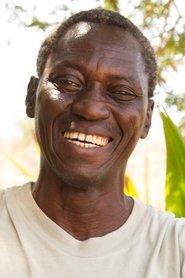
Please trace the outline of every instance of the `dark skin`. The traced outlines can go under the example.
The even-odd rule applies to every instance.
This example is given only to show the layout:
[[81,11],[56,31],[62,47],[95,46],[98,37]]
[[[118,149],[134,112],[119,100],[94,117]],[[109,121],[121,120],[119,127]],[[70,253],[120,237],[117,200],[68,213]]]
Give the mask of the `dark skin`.
[[[145,71],[144,63],[139,46],[135,38],[127,32],[117,27],[106,25],[83,23],[83,32],[79,32],[79,25],[73,26],[59,42],[57,50],[49,56],[43,73],[40,79],[32,77],[29,84],[26,101],[28,117],[35,117],[37,137],[41,148],[41,154],[40,173],[38,179],[32,188],[33,197],[43,212],[53,221],[77,239],[84,240],[93,237],[102,236],[115,230],[127,220],[133,208],[133,200],[123,194],[124,175],[128,159],[139,139],[146,137],[150,126],[153,107],[153,101],[148,98],[148,75]],[[78,143],[79,139],[70,139],[81,132],[82,138],[88,135],[85,142]]]

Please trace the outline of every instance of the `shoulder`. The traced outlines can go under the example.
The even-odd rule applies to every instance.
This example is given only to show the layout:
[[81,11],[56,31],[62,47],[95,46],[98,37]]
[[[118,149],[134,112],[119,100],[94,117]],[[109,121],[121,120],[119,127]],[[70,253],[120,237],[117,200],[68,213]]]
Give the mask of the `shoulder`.
[[180,218],[175,217],[173,213],[165,211],[161,211],[157,209],[152,206],[143,204],[143,203],[137,200],[135,200],[135,209],[140,212],[140,214],[142,217],[142,224],[143,228],[146,232],[146,236],[155,242],[157,241],[160,247],[161,246],[165,246],[178,249],[184,256],[185,254],[185,219],[184,217]]
[[181,228],[182,229],[184,230],[185,226],[185,217],[179,218],[176,217],[172,212],[164,211],[158,209],[150,205],[147,205],[138,200],[135,199],[135,207],[134,209],[143,217],[143,221],[144,223],[149,225],[156,229],[160,229],[161,231],[161,228],[165,227],[165,230],[170,230],[174,228],[177,230]]
[[16,203],[20,203],[19,200],[22,196],[24,196],[26,192],[30,190],[30,183],[25,184],[20,186],[15,186],[0,190],[0,218],[5,210],[8,210],[9,205],[10,206],[13,207]]

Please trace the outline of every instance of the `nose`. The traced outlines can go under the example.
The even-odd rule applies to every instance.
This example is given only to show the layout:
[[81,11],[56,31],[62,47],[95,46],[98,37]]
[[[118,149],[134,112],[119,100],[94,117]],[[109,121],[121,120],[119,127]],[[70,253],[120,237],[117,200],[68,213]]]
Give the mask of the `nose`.
[[73,103],[72,105],[72,109],[73,113],[87,120],[95,121],[96,120],[104,120],[108,118],[110,114],[109,108],[104,98],[100,95],[99,95],[97,91],[95,93],[92,89],[91,91],[86,91],[84,92],[79,96],[77,98]]

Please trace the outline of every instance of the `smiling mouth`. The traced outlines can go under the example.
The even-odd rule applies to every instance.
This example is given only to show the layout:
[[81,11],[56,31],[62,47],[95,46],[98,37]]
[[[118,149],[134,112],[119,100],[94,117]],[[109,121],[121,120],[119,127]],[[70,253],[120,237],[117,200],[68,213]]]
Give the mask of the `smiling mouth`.
[[92,134],[86,134],[79,132],[73,132],[66,131],[63,135],[66,140],[80,147],[85,148],[93,148],[102,147],[108,144],[110,140],[110,138],[96,135]]

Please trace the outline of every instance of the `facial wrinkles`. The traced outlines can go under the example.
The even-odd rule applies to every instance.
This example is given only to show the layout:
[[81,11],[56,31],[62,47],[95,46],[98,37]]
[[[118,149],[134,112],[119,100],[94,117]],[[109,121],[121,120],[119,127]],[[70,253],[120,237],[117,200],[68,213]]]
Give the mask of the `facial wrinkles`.
[[[80,79],[89,78],[95,82],[101,82],[99,83],[105,82],[102,80],[107,80],[112,82],[115,84],[120,84],[129,86],[134,89],[136,95],[141,96],[143,95],[143,91],[141,87],[137,85],[138,81],[133,78],[133,72],[132,70],[125,72],[122,69],[123,62],[125,65],[129,63],[128,61],[120,61],[120,59],[112,57],[106,54],[101,56],[96,59],[90,54],[88,58],[82,57],[75,57],[75,62],[73,62],[73,52],[68,55],[70,56],[64,55],[66,57],[60,61],[55,60],[54,63],[55,65],[52,70],[58,72],[56,71],[64,70],[68,72],[72,71],[71,72]],[[115,64],[115,60],[117,67],[112,67],[112,64]]]
[[62,99],[62,96],[60,92],[53,83],[49,81],[49,74],[50,70],[48,64],[47,66],[48,62],[49,61],[47,61],[43,76],[40,81],[40,83],[44,88],[45,92],[49,97],[51,100],[58,101],[60,99]]
[[[142,96],[147,90],[147,77],[140,73],[144,71],[143,65],[140,66],[142,59],[140,53],[135,53],[133,58],[136,62],[137,66],[133,68],[129,66],[130,64],[130,60],[127,54],[127,50],[122,48],[122,51],[115,51],[106,47],[90,47],[87,49],[85,49],[83,55],[76,57],[76,53],[77,45],[73,48],[64,49],[62,46],[62,51],[63,55],[60,57],[53,55],[52,60],[54,67],[52,68],[60,68],[64,67],[73,69],[77,70],[80,74],[84,72],[89,71],[88,77],[90,76],[96,80],[103,78],[106,74],[108,69],[110,78],[114,81],[123,82],[131,87],[135,88],[135,92],[138,96]],[[125,52],[123,60],[118,54],[118,52],[123,55],[123,51]],[[96,53],[101,52],[102,53],[101,57],[96,57]],[[93,76],[93,72],[99,78]],[[127,67],[127,71],[123,70]],[[137,79],[133,78],[134,75]],[[140,84],[142,86],[137,86]],[[135,74],[132,72],[135,71]]]
[[[134,128],[131,128],[129,132],[124,132],[123,131],[122,136],[120,139],[120,144],[124,137],[124,147],[122,144],[122,151],[119,151],[118,154],[117,158],[118,160],[122,160],[123,154],[124,152],[124,155],[126,150],[129,158],[131,152],[132,152],[140,137],[140,135],[139,130],[136,134],[135,131],[138,127],[138,124],[141,125],[141,129],[144,121],[144,117],[142,120],[142,124],[141,122],[138,122],[138,117],[142,117],[141,116],[141,115],[139,116],[139,112],[138,112],[131,118],[129,118],[129,123],[126,123],[133,127]],[[119,148],[119,144],[118,143],[117,148]]]
[[[60,53],[62,52],[64,58],[65,53],[75,57],[75,49],[84,49],[84,52],[82,52],[82,56],[89,51],[89,52],[94,51],[95,53],[100,51],[104,52],[104,58],[106,61],[110,60],[110,69],[111,67],[111,58],[117,61],[117,65],[121,64],[120,65],[120,69],[124,63],[130,65],[130,52],[134,58],[133,58],[138,66],[134,69],[142,87],[137,89],[138,93],[140,90],[141,95],[148,91],[147,81],[141,72],[141,70],[143,74],[145,71],[143,64],[143,59],[140,52],[138,52],[138,43],[126,30],[125,32],[121,31],[117,28],[113,28],[114,34],[110,34],[113,38],[113,40],[107,40],[108,30],[107,32],[106,28],[104,33],[100,35],[99,28],[100,24],[95,24],[84,22],[80,22],[67,31],[65,35],[61,40],[59,44]],[[124,57],[124,61],[120,61],[122,54]],[[127,38],[129,38],[130,43],[127,43]],[[128,75],[132,75],[132,71],[131,73]],[[134,82],[131,80],[132,84]],[[60,57],[56,57],[57,59]]]
[[[47,158],[50,162],[52,165],[52,161],[50,155],[50,148],[54,149],[53,148],[52,139],[52,135],[53,125],[56,117],[57,119],[58,115],[56,107],[55,106],[55,110],[56,114],[52,121],[46,117],[40,118],[40,121],[37,121],[37,125],[41,127],[40,128],[41,132],[38,133],[38,135],[40,142],[45,142],[41,144],[42,148],[43,148]],[[57,90],[54,85],[45,78],[46,79],[42,79],[41,84],[42,82],[42,90],[41,94],[43,94],[47,96],[46,98],[47,100],[49,95],[49,100],[54,101],[53,103],[58,103],[59,99],[61,96],[60,91]],[[43,100],[43,103],[45,103],[45,97],[42,96]],[[45,123],[51,122],[50,123],[50,125],[46,125]],[[46,111],[48,107],[46,105],[45,107],[45,111]],[[48,116],[49,114],[46,112],[46,113],[43,113]],[[48,104],[51,105],[51,102]],[[49,134],[46,136],[44,135]],[[36,129],[39,130],[39,128]],[[43,90],[44,88],[44,92]]]
[[[101,76],[103,72],[102,68],[109,68],[112,70],[109,74],[109,80],[119,84],[119,83],[127,85],[134,89],[135,94],[139,96],[143,96],[143,85],[142,87],[138,86],[138,82],[139,81],[134,78],[133,70],[135,71],[137,68],[137,73],[139,73],[138,67],[131,68],[131,70],[128,70],[128,66],[130,62],[130,60],[126,58],[123,60],[122,58],[118,58],[113,55],[108,55],[107,50],[106,50],[104,54],[97,62],[96,72],[100,71],[99,72],[98,75]],[[116,61],[116,68],[112,68],[112,64],[115,64]],[[123,68],[123,64],[127,69],[127,71],[126,72]],[[105,67],[104,65],[104,61],[106,61]],[[138,79],[140,79],[139,74],[138,75]],[[123,52],[124,51],[120,52],[123,53]],[[136,58],[137,60],[137,55]]]
[[[135,62],[137,66],[133,68],[128,66],[130,61],[128,55],[126,55],[128,46],[126,44],[126,49],[120,46],[120,51],[121,53],[125,52],[124,56],[124,60],[118,58],[117,52],[119,52],[116,46],[116,51],[111,48],[102,46],[94,47],[94,43],[90,46],[92,47],[87,49],[81,57],[76,57],[76,53],[75,48],[77,50],[78,42],[73,49],[69,48],[68,51],[62,47],[59,52],[60,54],[62,50],[63,56],[62,54],[59,62],[59,57],[53,56],[52,62],[59,65],[61,62],[61,69],[65,63],[65,56],[67,61],[71,61],[71,65],[75,58],[75,63],[80,65],[86,70],[87,65],[91,64],[91,70],[90,75],[93,71],[95,75],[94,81],[99,75],[98,79],[102,74],[102,79],[104,74],[106,75],[106,68],[111,68],[112,72],[110,76],[114,75],[114,70],[116,77],[116,72],[120,73],[124,63],[127,69],[127,73],[123,72],[123,78],[117,75],[117,77],[120,77],[120,81],[123,81],[131,85],[136,88],[136,93],[141,96],[146,90],[147,84],[145,77],[141,72],[143,73],[144,71],[143,61],[140,53],[133,53]],[[51,96],[54,99],[58,98],[59,93],[52,83],[48,86],[51,92]],[[96,55],[99,49],[103,52],[102,56],[94,59],[92,55]],[[135,75],[137,80],[133,80],[132,76],[133,75],[133,70],[135,71]],[[115,69],[111,66],[117,60]],[[141,83],[141,88],[138,88],[138,83]],[[84,44],[80,44],[81,47]],[[106,62],[104,67],[104,61]],[[128,51],[129,54],[129,48]],[[66,56],[65,54],[66,51]]]

